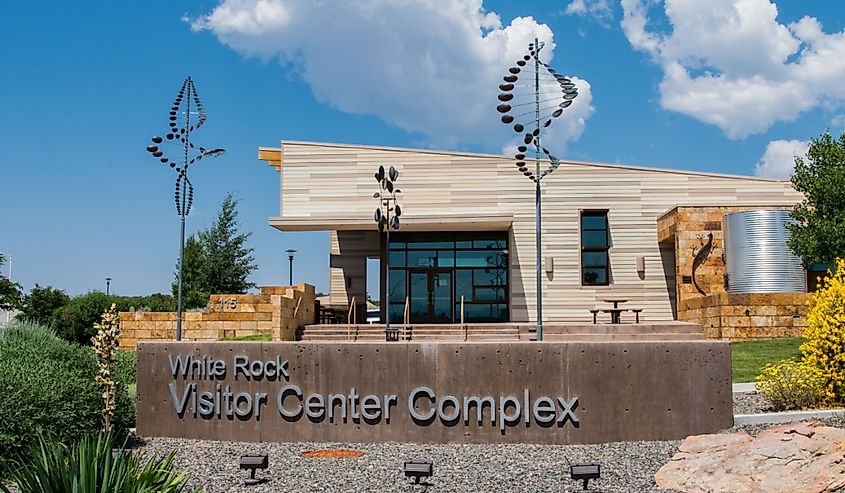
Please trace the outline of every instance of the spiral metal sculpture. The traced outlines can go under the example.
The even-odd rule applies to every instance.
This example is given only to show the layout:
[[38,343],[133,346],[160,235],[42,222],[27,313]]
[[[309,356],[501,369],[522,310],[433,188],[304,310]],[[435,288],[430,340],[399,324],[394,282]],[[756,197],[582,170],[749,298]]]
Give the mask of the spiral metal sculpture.
[[[545,44],[535,38],[534,42],[529,44],[527,53],[511,67],[498,88],[502,91],[498,96],[497,112],[502,113],[501,120],[504,124],[511,125],[514,132],[522,137],[522,142],[514,156],[517,169],[535,183],[536,219],[536,267],[537,289],[537,325],[536,336],[538,341],[542,341],[542,288],[541,265],[542,254],[541,231],[542,212],[541,201],[541,180],[559,168],[560,160],[541,145],[541,131],[552,124],[553,120],[561,116],[566,108],[570,107],[578,94],[577,88],[570,78],[560,75],[546,63],[540,60],[540,53]],[[527,161],[529,146],[533,146],[534,156],[533,171]],[[544,155],[549,165],[542,170],[541,160]],[[520,84],[520,76],[523,72],[528,75],[524,83]]]
[[[164,138],[155,134],[151,139],[152,143],[146,147],[147,151],[161,163],[175,170],[177,174],[174,197],[177,213],[181,218],[178,290],[177,340],[181,340],[182,290],[185,220],[192,207],[194,188],[188,176],[188,168],[204,158],[220,156],[225,152],[223,148],[208,149],[195,145],[190,141],[191,133],[200,128],[205,122],[207,117],[193,81],[190,76],[184,80],[169,112],[167,133]],[[172,143],[175,149],[181,151],[181,164],[165,155],[164,146]],[[196,121],[192,124],[192,115],[196,115]]]

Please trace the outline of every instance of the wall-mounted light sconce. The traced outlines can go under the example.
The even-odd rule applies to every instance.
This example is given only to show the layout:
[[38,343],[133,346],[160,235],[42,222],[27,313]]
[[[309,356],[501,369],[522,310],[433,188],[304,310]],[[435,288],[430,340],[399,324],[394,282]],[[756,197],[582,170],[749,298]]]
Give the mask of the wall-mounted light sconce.
[[643,256],[637,256],[636,259],[636,269],[638,273],[644,273],[645,271],[645,257]]
[[554,271],[554,257],[552,256],[546,256],[544,260],[544,269],[547,274],[552,274]]

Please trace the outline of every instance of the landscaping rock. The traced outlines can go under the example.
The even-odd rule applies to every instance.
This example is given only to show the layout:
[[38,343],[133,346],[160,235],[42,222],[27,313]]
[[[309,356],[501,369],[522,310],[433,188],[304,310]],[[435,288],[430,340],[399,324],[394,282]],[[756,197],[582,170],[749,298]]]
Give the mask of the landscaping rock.
[[845,487],[845,430],[826,426],[819,422],[781,424],[762,431],[755,438],[743,432],[689,437],[682,442],[676,455],[656,473],[655,482],[661,488],[672,489],[684,492],[707,492],[756,493],[789,491],[811,493],[833,492]]

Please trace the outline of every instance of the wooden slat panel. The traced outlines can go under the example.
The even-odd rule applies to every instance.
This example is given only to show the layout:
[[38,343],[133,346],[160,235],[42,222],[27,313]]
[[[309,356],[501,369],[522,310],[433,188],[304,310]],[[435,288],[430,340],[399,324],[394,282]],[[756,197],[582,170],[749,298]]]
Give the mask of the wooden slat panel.
[[[567,162],[543,181],[543,255],[555,257],[555,272],[544,280],[544,319],[551,321],[586,321],[589,309],[608,296],[631,299],[630,306],[643,307],[645,320],[673,319],[670,299],[674,294],[667,283],[663,262],[658,241],[657,219],[676,206],[790,206],[802,198],[788,182],[736,176],[596,164]],[[513,321],[535,321],[535,291],[534,184],[519,174],[510,157],[296,142],[284,144],[281,189],[281,220],[298,220],[316,230],[335,230],[337,218],[361,218],[371,232],[347,237],[354,256],[378,255],[376,228],[370,221],[377,202],[371,195],[378,190],[373,174],[380,165],[394,165],[401,171],[397,184],[402,190],[403,219],[413,222],[415,216],[430,222],[432,216],[461,214],[470,219],[475,212],[512,217],[510,249],[511,273],[511,316]],[[610,254],[613,285],[606,287],[580,286],[579,211],[585,209],[608,209],[612,243]],[[332,268],[331,273],[332,301],[349,298],[343,279],[343,269]],[[646,258],[645,279],[640,279],[635,267],[638,255]],[[349,265],[348,272],[358,279],[364,270]],[[340,253],[337,235],[332,235],[332,253]]]

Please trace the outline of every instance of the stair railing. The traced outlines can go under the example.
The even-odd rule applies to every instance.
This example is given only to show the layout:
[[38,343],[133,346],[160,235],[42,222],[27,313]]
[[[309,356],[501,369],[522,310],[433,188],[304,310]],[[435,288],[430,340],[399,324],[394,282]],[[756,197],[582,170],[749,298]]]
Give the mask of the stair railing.
[[[353,320],[357,320],[355,317],[356,297],[352,296],[351,303],[348,310],[347,317],[347,339],[350,340],[351,338],[351,325]],[[356,324],[356,331],[354,340],[357,340],[358,336],[358,329]]]
[[464,314],[465,316],[464,307],[464,297],[462,294],[460,305],[460,321],[461,327],[463,331],[464,341],[468,341],[468,330],[466,325],[464,321]]

